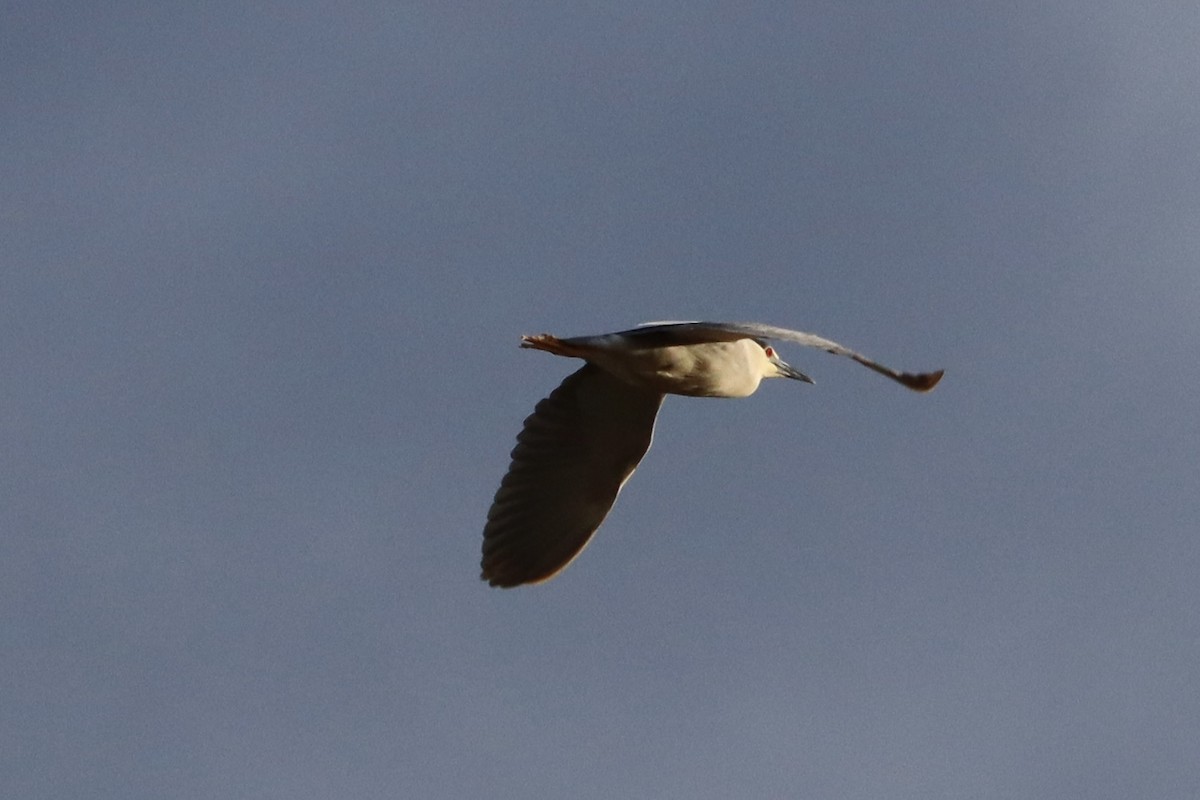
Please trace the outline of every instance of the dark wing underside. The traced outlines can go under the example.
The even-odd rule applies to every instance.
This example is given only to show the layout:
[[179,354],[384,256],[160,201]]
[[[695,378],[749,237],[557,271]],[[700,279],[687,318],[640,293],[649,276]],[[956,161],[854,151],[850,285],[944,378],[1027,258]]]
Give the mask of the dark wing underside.
[[488,513],[482,548],[482,578],[494,586],[509,587],[546,580],[561,571],[583,550],[612,507],[619,492],[650,446],[656,415],[664,396],[627,385],[589,363],[566,378],[548,397],[539,402],[519,434],[510,465]]

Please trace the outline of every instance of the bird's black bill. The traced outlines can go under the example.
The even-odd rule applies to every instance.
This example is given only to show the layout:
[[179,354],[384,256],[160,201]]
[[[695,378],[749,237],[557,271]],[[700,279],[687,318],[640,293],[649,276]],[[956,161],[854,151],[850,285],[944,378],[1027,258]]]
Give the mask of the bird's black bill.
[[781,376],[812,384],[816,383],[810,377],[791,366],[785,363],[780,362],[776,365],[780,372]]

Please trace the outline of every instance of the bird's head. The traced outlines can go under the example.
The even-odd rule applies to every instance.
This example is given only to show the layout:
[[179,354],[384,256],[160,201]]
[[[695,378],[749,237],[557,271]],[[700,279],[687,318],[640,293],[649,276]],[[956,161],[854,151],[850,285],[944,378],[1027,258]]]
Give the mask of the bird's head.
[[796,369],[782,360],[772,345],[759,342],[770,365],[770,369],[764,377],[784,377],[799,380],[810,384],[814,382],[810,377]]

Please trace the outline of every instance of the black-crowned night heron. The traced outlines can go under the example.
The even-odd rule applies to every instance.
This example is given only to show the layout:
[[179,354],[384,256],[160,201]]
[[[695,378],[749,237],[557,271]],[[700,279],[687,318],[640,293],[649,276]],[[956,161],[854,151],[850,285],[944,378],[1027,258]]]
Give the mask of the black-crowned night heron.
[[613,505],[618,494],[650,446],[656,415],[666,394],[707,397],[744,397],[754,393],[763,378],[785,377],[812,383],[810,378],[782,361],[768,340],[787,340],[845,356],[914,390],[924,392],[936,386],[944,372],[900,373],[815,334],[755,323],[675,322],[646,324],[635,329],[601,335],[560,339],[547,334],[522,337],[521,346],[585,360],[587,364],[566,378],[526,419],[507,471],[488,513],[482,544],[482,578],[494,586],[509,587],[551,579],[581,553]]

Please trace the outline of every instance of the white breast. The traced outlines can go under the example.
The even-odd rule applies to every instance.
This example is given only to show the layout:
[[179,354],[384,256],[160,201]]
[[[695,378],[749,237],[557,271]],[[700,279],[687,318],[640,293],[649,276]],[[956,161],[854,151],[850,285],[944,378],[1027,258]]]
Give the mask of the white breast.
[[589,360],[627,383],[665,393],[691,396],[744,397],[754,393],[770,364],[761,346],[749,338],[735,341],[673,346],[640,350],[616,350],[609,352],[600,350],[589,356]]

